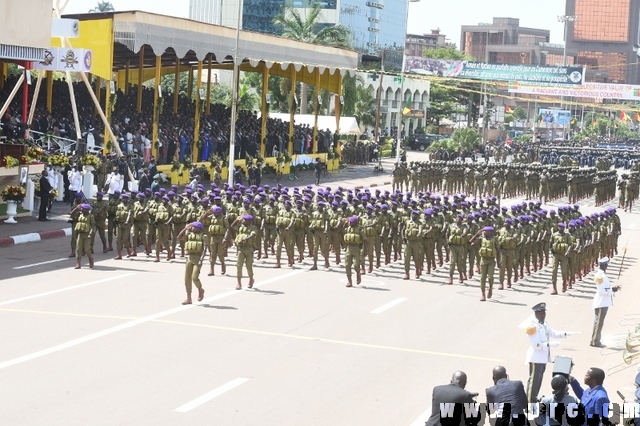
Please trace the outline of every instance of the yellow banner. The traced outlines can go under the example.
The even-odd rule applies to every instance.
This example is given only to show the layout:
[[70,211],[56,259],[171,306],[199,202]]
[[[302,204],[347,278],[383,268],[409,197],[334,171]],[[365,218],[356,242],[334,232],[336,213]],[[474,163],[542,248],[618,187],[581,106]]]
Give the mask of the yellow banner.
[[[68,39],[72,48],[81,48],[91,50],[93,63],[91,65],[91,73],[106,80],[112,80],[113,44],[112,19],[102,19],[98,20],[79,21],[79,37]],[[53,47],[62,47],[61,39],[53,37],[51,43]]]

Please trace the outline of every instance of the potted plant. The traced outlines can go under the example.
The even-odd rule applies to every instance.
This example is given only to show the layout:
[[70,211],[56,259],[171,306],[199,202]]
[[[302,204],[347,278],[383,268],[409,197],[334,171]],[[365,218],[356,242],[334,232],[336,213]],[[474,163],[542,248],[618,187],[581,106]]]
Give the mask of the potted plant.
[[1,194],[2,198],[7,204],[7,214],[9,217],[3,222],[13,224],[17,223],[14,218],[17,213],[17,209],[18,205],[22,203],[26,197],[26,193],[25,189],[20,186],[12,185],[7,185],[3,190]]
[[0,163],[0,166],[8,168],[12,168],[16,167],[20,165],[20,161],[18,159],[8,155],[5,155]]
[[98,157],[94,155],[90,154],[87,154],[87,155],[81,158],[81,162],[87,172],[90,172],[100,165],[100,161]]
[[69,159],[65,156],[60,154],[53,154],[55,155],[51,155],[48,159],[49,164],[56,170],[58,171],[70,164],[69,163]]

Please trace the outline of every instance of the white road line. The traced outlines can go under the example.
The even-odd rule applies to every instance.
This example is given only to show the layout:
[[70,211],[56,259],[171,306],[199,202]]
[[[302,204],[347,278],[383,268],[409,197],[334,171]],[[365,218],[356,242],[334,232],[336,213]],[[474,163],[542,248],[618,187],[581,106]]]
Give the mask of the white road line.
[[535,320],[535,315],[533,314],[531,314],[528,318],[523,321],[519,326],[518,324],[518,328],[525,328]]
[[380,307],[370,312],[373,314],[377,314],[387,310],[407,300],[407,298],[399,298]]
[[431,415],[431,407],[429,407],[426,411],[421,414],[410,426],[424,426]]
[[16,270],[17,270],[29,268],[31,267],[43,265],[67,260],[70,258],[66,257],[68,258],[63,258],[47,261],[32,264],[15,267],[12,268]]
[[185,413],[192,410],[209,401],[234,388],[250,380],[246,378],[237,378],[189,402],[174,410],[174,411],[179,412]]
[[[45,349],[0,363],[0,370],[38,358],[70,348],[81,344],[90,341],[127,329],[192,308],[192,307],[218,300],[228,296],[242,293],[236,290],[232,290],[203,300],[197,304],[188,305],[184,305],[131,321],[94,333]],[[299,274],[308,271],[309,267],[275,277],[261,282],[259,286],[261,286]],[[28,299],[33,297],[22,298]],[[258,288],[258,285],[253,286]],[[55,293],[56,291],[49,293]]]
[[51,291],[23,297],[16,299],[0,302],[0,306],[2,306],[27,300],[48,296],[50,295],[68,291],[93,285],[105,282],[123,278],[137,274],[134,272],[130,273],[114,276],[90,282],[69,287],[67,287]]

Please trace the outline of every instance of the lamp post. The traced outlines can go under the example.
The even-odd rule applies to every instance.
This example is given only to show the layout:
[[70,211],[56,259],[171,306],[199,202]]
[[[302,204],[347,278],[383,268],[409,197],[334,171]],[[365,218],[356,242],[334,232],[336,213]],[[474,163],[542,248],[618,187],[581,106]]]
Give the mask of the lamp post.
[[[401,78],[401,94],[399,107],[397,117],[397,123],[396,152],[396,163],[399,163],[400,159],[401,141],[401,137],[402,115],[404,99],[404,68],[405,64],[404,57],[404,48],[403,51],[403,57],[402,62],[400,80]],[[421,0],[407,0],[406,14],[405,25],[405,46],[406,44],[406,38],[408,22],[409,12],[409,7],[410,3],[416,3]]]
[[[566,15],[558,15],[557,17],[559,22],[564,24],[564,36],[563,59],[563,67],[567,66],[566,60],[567,52],[567,35],[568,23],[574,23],[578,18],[578,16]],[[561,106],[565,105],[564,104],[564,96],[561,97]]]
[[[483,125],[482,138],[483,146],[486,142],[486,132],[488,125],[487,117],[488,109],[488,102],[487,87],[486,83],[483,83],[484,102],[483,115]],[[496,34],[500,31],[492,31],[488,30],[487,33],[485,48],[485,63],[489,63],[489,50],[488,52],[489,40],[490,34]]]
[[232,95],[231,116],[230,126],[229,151],[228,180],[229,187],[233,187],[234,183],[234,172],[235,168],[234,164],[235,160],[236,121],[238,98],[238,82],[239,76],[238,55],[240,32],[240,22],[242,18],[242,14],[243,0],[238,0],[238,9],[235,47],[233,61]]

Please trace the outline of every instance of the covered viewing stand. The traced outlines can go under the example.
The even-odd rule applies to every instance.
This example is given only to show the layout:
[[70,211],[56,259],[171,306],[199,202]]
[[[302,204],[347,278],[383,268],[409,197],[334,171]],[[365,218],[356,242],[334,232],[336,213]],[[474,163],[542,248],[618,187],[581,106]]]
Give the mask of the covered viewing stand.
[[[156,155],[156,142],[158,138],[158,101],[161,75],[176,74],[176,87],[172,98],[174,114],[178,111],[178,87],[180,73],[189,72],[189,91],[195,103],[193,159],[198,159],[198,144],[200,133],[200,112],[210,113],[211,69],[232,69],[236,39],[236,29],[179,18],[137,11],[64,15],[65,18],[79,19],[80,37],[70,40],[73,47],[91,49],[93,54],[92,74],[97,78],[96,89],[106,82],[107,94],[113,80],[118,89],[124,91],[132,85],[141,86],[146,81],[155,78],[152,141],[152,155]],[[262,73],[261,113],[262,127],[260,142],[260,153],[265,157],[268,108],[268,76],[275,75],[291,79],[293,88],[296,82],[302,82],[334,93],[336,125],[338,129],[341,111],[342,77],[347,71],[357,69],[358,54],[354,51],[301,42],[285,38],[244,31],[239,31],[237,62],[241,71]],[[292,154],[295,107],[290,112],[288,152]],[[109,96],[100,101],[100,90],[95,91],[108,119],[111,109]],[[138,89],[136,110],[141,111],[143,91]],[[313,153],[317,153],[317,119],[313,141]],[[291,90],[288,103],[293,106],[295,91]],[[202,87],[203,73],[207,73],[206,88]],[[319,106],[316,96],[314,112],[317,117]],[[200,88],[205,89],[205,99],[200,100]],[[199,77],[193,82],[193,71],[197,71]],[[50,107],[51,96],[46,97]],[[46,81],[50,86],[52,78]]]

